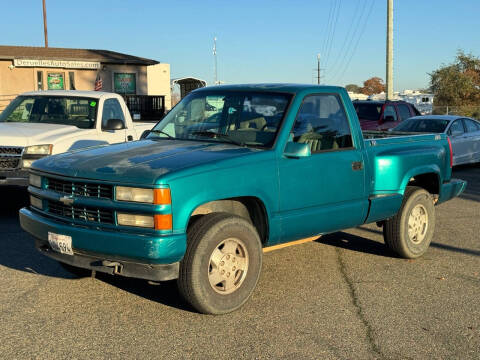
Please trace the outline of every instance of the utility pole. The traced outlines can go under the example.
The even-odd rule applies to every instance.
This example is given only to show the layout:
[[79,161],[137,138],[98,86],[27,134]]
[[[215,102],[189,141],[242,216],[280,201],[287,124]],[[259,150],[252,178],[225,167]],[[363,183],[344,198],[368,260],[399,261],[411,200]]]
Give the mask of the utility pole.
[[387,33],[386,56],[386,85],[387,89],[386,98],[387,100],[393,98],[393,0],[387,0]]
[[321,53],[317,54],[317,84],[320,85],[320,62],[321,54],[319,54]]
[[214,39],[214,45],[213,49],[214,61],[214,84],[216,85],[218,84],[217,71],[217,57],[216,46],[216,42],[217,38],[215,36]]
[[44,31],[45,47],[48,48],[48,41],[47,24],[46,9],[46,5],[45,0],[43,0],[43,13],[44,27]]

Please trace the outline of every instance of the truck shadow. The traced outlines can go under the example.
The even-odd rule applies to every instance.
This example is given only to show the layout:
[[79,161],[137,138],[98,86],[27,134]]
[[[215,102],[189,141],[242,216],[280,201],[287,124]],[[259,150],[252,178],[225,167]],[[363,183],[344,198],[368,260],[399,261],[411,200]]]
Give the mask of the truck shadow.
[[[319,243],[352,251],[375,255],[385,257],[391,257],[395,258],[398,257],[395,253],[388,249],[385,244],[364,237],[341,231],[339,232],[323,235],[316,241]],[[369,231],[371,229],[362,228],[360,229]],[[376,233],[378,231],[372,230],[371,231]],[[379,233],[382,234],[381,230]]]

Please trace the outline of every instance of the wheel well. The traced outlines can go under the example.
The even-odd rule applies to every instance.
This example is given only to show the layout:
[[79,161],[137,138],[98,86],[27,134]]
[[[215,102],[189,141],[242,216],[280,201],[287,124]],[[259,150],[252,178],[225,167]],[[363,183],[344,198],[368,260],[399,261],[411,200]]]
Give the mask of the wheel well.
[[437,174],[433,173],[427,173],[425,174],[417,175],[410,179],[408,185],[421,187],[428,191],[429,193],[434,194],[439,194],[439,179]]
[[239,216],[249,221],[256,229],[263,244],[267,243],[268,237],[268,220],[265,207],[262,201],[255,197],[238,197],[236,198],[225,199],[208,202],[197,207],[193,212],[189,220],[188,227],[189,227],[202,216],[214,212],[223,212]]

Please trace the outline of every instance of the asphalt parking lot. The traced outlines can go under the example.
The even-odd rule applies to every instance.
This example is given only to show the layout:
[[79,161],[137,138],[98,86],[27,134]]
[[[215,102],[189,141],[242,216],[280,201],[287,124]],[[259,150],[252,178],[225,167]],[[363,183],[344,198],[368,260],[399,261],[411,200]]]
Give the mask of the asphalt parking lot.
[[265,254],[261,279],[251,300],[237,312],[223,316],[207,316],[196,313],[181,300],[173,281],[156,285],[144,281],[100,275],[95,278],[77,278],[64,270],[59,264],[37,253],[30,238],[18,226],[17,209],[27,202],[26,192],[15,188],[0,188],[1,207],[0,214],[0,359],[45,358],[89,358],[302,359],[479,359],[480,350],[480,165],[455,168],[454,176],[469,181],[465,195],[437,207],[437,228],[431,247],[425,256],[417,260],[405,260],[396,257],[384,247],[380,229],[370,225],[324,236],[316,241],[275,251]]

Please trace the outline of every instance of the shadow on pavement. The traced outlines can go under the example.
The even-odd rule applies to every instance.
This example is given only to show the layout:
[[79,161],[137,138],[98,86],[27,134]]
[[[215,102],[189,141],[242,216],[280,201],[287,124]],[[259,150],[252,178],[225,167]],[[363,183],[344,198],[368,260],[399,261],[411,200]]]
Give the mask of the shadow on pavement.
[[[338,232],[330,234],[324,235],[315,241],[320,243],[341,248],[348,250],[369,254],[386,257],[397,257],[394,253],[387,248],[384,244],[356,235],[344,232]],[[362,228],[362,230],[369,230],[371,229],[366,229]]]
[[467,181],[467,186],[463,194],[460,195],[460,199],[461,198],[480,202],[480,164],[476,164],[462,165],[454,167],[452,177],[458,178]]

